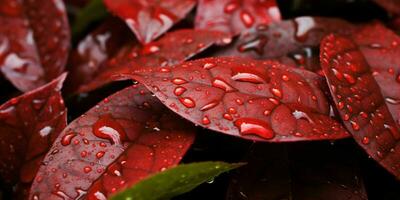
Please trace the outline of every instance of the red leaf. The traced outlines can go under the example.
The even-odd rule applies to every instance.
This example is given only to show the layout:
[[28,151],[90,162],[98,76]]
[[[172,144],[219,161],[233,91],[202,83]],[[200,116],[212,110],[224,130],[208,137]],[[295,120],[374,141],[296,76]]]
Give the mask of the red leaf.
[[333,35],[329,35],[323,41],[321,45],[321,63],[325,74],[328,81],[333,98],[345,124],[359,144],[366,150],[368,154],[398,178],[400,177],[400,153],[399,155],[400,146],[398,142],[400,138],[400,133],[399,128],[385,103],[385,99],[382,95],[381,91],[372,74],[370,67],[356,44],[346,37]]
[[384,8],[389,12],[393,14],[395,14],[400,15],[400,1],[398,0],[374,0],[374,2],[378,4]]
[[141,43],[148,43],[160,36],[170,28],[177,22],[185,17],[187,13],[189,13],[196,4],[196,0],[149,0],[145,1],[139,0],[103,0],[109,10],[124,20],[135,34]]
[[118,19],[112,18],[107,20],[82,40],[78,44],[76,49],[71,54],[68,65],[70,73],[67,80],[67,92],[74,92],[83,84],[90,82],[99,71],[107,69],[107,61],[117,55],[121,51],[121,46],[130,46],[135,44],[133,36],[130,34],[129,30],[124,23],[123,23]]
[[25,189],[30,186],[44,156],[50,148],[51,144],[58,135],[66,126],[66,111],[60,91],[65,78],[64,74],[50,83],[35,90],[29,92],[21,96],[14,98],[0,106],[0,140],[1,144],[0,153],[0,174],[4,182],[12,184],[19,182],[18,195],[22,195],[20,190]]
[[353,39],[360,49],[371,68],[374,77],[386,102],[386,104],[394,119],[397,124],[400,125],[400,59],[400,37],[379,23],[374,23],[361,27],[359,31],[353,35]]
[[51,199],[58,197],[69,199],[77,199],[85,197],[90,199],[96,196],[108,196],[108,194],[137,181],[149,174],[159,171],[177,164],[193,142],[194,136],[191,128],[185,127],[184,123],[166,110],[164,106],[141,85],[136,85],[125,89],[107,98],[79,118],[72,122],[58,137],[46,157],[31,188],[30,198]]
[[282,58],[282,61],[287,64],[291,63],[295,66],[305,67],[306,68],[315,71],[319,69],[319,65],[318,58],[315,54],[314,48],[318,48],[321,40],[326,35],[332,32],[335,32],[348,35],[352,33],[355,27],[351,24],[345,21],[337,19],[318,17],[299,17],[292,20],[272,23],[267,26],[259,26],[251,29],[249,32],[241,34],[240,38],[232,45],[216,54],[219,56],[224,55],[231,55],[254,58],[255,59],[272,59]]
[[12,0],[6,0],[0,4],[0,68],[2,72],[16,87],[22,91],[26,91],[34,89],[59,76],[64,70],[67,57],[70,39],[70,33],[66,13],[62,0],[29,0],[22,1]]
[[341,126],[328,116],[329,106],[319,86],[321,79],[314,73],[294,68],[289,68],[276,62],[268,61],[257,61],[249,59],[233,58],[208,58],[184,63],[170,67],[165,67],[158,69],[143,69],[129,75],[144,84],[165,104],[172,110],[187,119],[204,127],[227,134],[242,137],[247,139],[278,142],[289,141],[335,139],[349,136]]
[[79,90],[81,92],[86,92],[97,88],[113,81],[116,75],[140,67],[156,67],[177,64],[186,60],[203,51],[212,45],[216,43],[226,44],[231,42],[229,37],[223,33],[215,31],[199,30],[184,29],[176,31],[167,34],[159,40],[148,44],[139,49],[137,46],[123,48],[113,59],[109,60],[105,67],[101,68],[94,76],[96,77],[88,84],[82,86]]
[[281,16],[275,0],[267,0],[263,1],[255,0],[199,0],[199,4],[197,9],[197,13],[195,23],[196,29],[202,29],[223,31],[224,32],[229,33],[234,36],[252,27],[269,24],[272,22],[281,20]]

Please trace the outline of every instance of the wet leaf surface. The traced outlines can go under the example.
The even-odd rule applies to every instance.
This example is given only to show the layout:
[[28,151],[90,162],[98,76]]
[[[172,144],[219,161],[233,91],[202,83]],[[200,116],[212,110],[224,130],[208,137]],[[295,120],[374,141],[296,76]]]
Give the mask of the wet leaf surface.
[[1,145],[0,152],[0,173],[3,182],[15,186],[16,195],[22,198],[27,195],[31,183],[45,155],[60,132],[65,128],[67,123],[66,114],[66,109],[60,91],[66,75],[63,75],[48,84],[18,97],[12,99],[0,106],[0,141]]
[[131,185],[150,174],[164,170],[178,163],[193,141],[194,135],[190,127],[186,127],[184,123],[165,110],[164,106],[141,85],[133,85],[105,99],[96,106],[67,126],[57,139],[44,160],[31,189],[30,198],[49,199],[63,198],[72,199],[78,199],[84,197],[89,199],[104,198],[124,187]]
[[166,105],[175,112],[194,123],[212,130],[248,139],[255,140],[278,142],[309,140],[338,139],[348,137],[347,133],[339,123],[329,117],[329,108],[328,103],[320,88],[321,80],[319,76],[311,72],[295,68],[290,68],[273,61],[259,61],[234,57],[226,57],[224,58],[207,58],[162,68],[137,70],[127,75],[138,81],[143,83]]
[[[130,46],[126,46],[120,50],[113,58],[107,61],[101,69],[91,72],[94,79],[88,83],[80,87],[79,91],[84,92],[91,91],[115,80],[115,76],[127,71],[142,67],[150,67],[157,68],[161,66],[173,65],[184,61],[192,57],[208,48],[214,44],[225,44],[231,42],[230,38],[224,33],[216,31],[205,31],[207,30],[198,31],[187,29],[183,29],[169,33],[157,41],[148,44],[142,47],[136,45]],[[86,70],[88,68],[83,66],[82,70]]]
[[368,199],[358,165],[354,148],[348,148],[339,142],[339,144],[332,145],[327,143],[316,143],[304,145],[296,144],[285,145],[279,144],[257,144],[253,145],[244,161],[249,163],[235,171],[229,186],[226,199],[231,200],[243,199],[254,200],[277,199],[315,200],[319,199],[334,200],[340,199],[357,200],[364,200]]
[[189,13],[196,4],[196,0],[151,0],[147,1],[135,0],[104,0],[106,7],[113,13],[123,19],[135,34],[140,42],[144,44],[149,43],[164,33]]
[[[169,199],[173,197],[190,191],[199,185],[213,179],[220,174],[242,166],[242,164],[232,164],[221,162],[203,162],[199,163],[183,164],[178,166],[156,174],[139,182],[132,187],[124,191],[117,194],[110,199],[115,200],[123,200],[130,198],[140,200],[148,200]],[[156,185],[160,187],[153,187]]]
[[386,102],[366,60],[357,46],[351,39],[342,36],[332,35],[328,35],[323,41],[321,45],[321,63],[329,85],[331,93],[344,123],[355,139],[367,152],[370,156],[376,160],[389,171],[398,178],[400,166],[400,146],[398,143],[400,136],[399,126],[395,121],[388,108]]
[[14,0],[4,0],[0,6],[0,41],[0,68],[5,77],[13,83],[19,90],[24,91],[32,90],[46,83],[59,76],[64,70],[70,44],[70,34],[68,22],[64,5],[61,0],[54,0],[50,1],[44,0],[20,1]]
[[281,20],[281,15],[275,0],[266,0],[262,1],[256,0],[200,0],[197,8],[197,12],[195,22],[195,28],[198,29],[216,30],[224,32],[234,36],[243,32],[246,32],[247,29],[261,25],[266,25]]

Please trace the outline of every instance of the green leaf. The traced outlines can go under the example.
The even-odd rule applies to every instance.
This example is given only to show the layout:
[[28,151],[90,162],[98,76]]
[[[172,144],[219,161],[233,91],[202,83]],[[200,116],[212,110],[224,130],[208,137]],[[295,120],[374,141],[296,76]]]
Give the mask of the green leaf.
[[72,32],[73,38],[77,38],[80,35],[87,29],[89,25],[93,23],[101,20],[107,17],[109,13],[108,12],[103,2],[103,0],[91,0],[88,5],[86,5],[83,9],[79,11],[75,19],[74,23],[72,27]]
[[129,188],[111,197],[111,200],[165,200],[190,191],[199,185],[214,178],[220,174],[244,165],[243,163],[238,163],[232,164],[221,162],[199,162],[201,163],[182,164],[151,176],[141,181]]

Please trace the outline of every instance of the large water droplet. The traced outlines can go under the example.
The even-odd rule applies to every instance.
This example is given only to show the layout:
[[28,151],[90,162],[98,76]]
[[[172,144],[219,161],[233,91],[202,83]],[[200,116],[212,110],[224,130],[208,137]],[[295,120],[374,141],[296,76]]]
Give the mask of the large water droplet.
[[219,101],[215,100],[212,101],[208,103],[199,109],[202,111],[206,111],[211,109],[215,107],[219,104]]
[[187,89],[183,87],[179,86],[174,89],[174,94],[177,96],[179,96],[183,94]]
[[261,77],[265,77],[260,74],[256,72],[246,68],[234,68],[233,70],[233,74],[231,78],[236,81],[249,82],[258,84],[267,82]]
[[256,135],[265,139],[271,139],[275,137],[275,135],[273,131],[268,124],[264,121],[258,119],[252,118],[240,118],[234,122],[234,125],[239,128],[239,131],[241,135]]
[[226,92],[232,92],[237,90],[234,88],[224,80],[220,78],[214,78],[212,82],[212,86],[218,88],[219,88],[225,91]]
[[251,14],[246,11],[242,11],[240,14],[240,18],[244,25],[249,28],[250,27],[254,24],[255,21],[254,18]]
[[180,78],[174,78],[173,80],[172,78],[172,83],[177,84],[175,85],[179,85],[187,83],[188,82],[184,79]]
[[108,114],[101,116],[97,122],[93,125],[92,130],[95,136],[101,138],[110,140],[111,143],[116,144],[121,144],[121,142],[125,139],[126,135],[124,128],[109,114]]

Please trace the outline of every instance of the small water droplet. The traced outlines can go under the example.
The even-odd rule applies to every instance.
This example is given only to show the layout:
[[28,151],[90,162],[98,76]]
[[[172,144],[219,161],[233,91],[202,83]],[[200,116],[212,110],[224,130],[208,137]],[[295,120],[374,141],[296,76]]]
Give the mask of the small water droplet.
[[210,124],[210,121],[208,117],[206,116],[205,115],[202,119],[202,123],[203,125],[207,125]]
[[64,146],[66,146],[70,144],[72,139],[76,136],[77,136],[77,133],[73,132],[70,132],[66,134],[61,138],[61,144]]
[[83,170],[85,173],[88,173],[92,171],[92,168],[89,166],[85,166]]
[[208,70],[213,68],[217,65],[216,64],[212,63],[205,63],[203,66],[203,68]]
[[240,14],[241,21],[242,21],[245,26],[249,28],[250,27],[254,24],[255,20],[254,22],[254,17],[249,13],[246,11],[242,11]]
[[181,86],[179,86],[174,89],[174,94],[177,96],[179,96],[183,94],[187,89]]
[[226,92],[232,92],[237,90],[234,88],[224,80],[220,78],[214,78],[212,82],[212,86],[218,88],[219,88],[225,91]]
[[184,79],[180,78],[174,78],[173,80],[172,78],[172,83],[177,84],[175,85],[179,85],[187,83],[188,82]]

